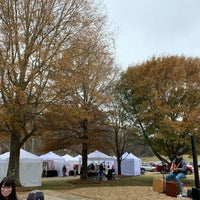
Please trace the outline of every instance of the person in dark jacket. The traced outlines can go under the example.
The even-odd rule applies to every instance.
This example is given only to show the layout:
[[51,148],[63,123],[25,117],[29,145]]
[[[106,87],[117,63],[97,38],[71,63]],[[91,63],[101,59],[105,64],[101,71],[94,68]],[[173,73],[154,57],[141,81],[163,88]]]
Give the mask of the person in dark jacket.
[[67,169],[65,165],[64,165],[62,169],[63,177],[65,177],[67,172]]
[[103,177],[103,173],[104,169],[102,162],[99,166],[99,178],[101,181]]

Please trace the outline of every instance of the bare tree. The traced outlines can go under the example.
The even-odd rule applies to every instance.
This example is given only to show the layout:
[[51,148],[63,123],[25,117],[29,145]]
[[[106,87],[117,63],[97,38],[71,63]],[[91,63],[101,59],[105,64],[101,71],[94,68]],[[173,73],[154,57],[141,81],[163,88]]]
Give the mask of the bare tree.
[[110,103],[109,108],[109,114],[108,116],[109,120],[109,124],[113,134],[110,134],[110,138],[114,145],[112,146],[112,150],[113,150],[117,158],[118,170],[118,174],[121,174],[121,166],[122,156],[125,152],[130,150],[130,146],[132,142],[131,122],[129,118],[128,114],[124,108],[122,107],[120,102],[123,101],[122,96],[118,93],[117,86],[113,91],[113,101]]

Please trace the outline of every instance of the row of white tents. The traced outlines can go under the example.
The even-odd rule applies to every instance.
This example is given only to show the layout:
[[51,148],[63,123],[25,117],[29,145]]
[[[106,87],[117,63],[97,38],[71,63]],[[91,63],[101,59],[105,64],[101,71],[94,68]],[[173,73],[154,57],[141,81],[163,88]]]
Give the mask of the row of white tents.
[[[41,156],[45,161],[49,160],[50,161],[54,160],[54,166],[58,173],[58,176],[62,176],[62,171],[61,164],[59,163],[64,162],[69,172],[69,170],[73,170],[73,166],[76,164],[81,165],[82,158],[81,155],[74,157],[67,154],[61,157],[56,154],[52,152],[50,152],[46,154]],[[140,175],[141,171],[141,159],[130,153],[125,152],[122,156],[121,168],[121,172],[123,175],[127,175],[134,176]],[[118,170],[117,160],[116,158],[105,154],[97,150],[93,152],[88,154],[88,164],[93,162],[97,163],[104,162],[105,166],[108,162],[110,166],[114,165],[115,171],[117,174]]]
[[[20,168],[19,170],[20,182],[22,186],[30,187],[31,186],[41,186],[41,176],[44,169],[44,163],[48,163],[48,169],[52,169],[57,170],[58,176],[62,176],[62,168],[64,164],[69,170],[73,170],[74,165],[81,165],[82,157],[79,155],[75,157],[71,156],[67,154],[63,156],[60,156],[50,151],[46,154],[39,156],[33,154],[22,149],[20,151]],[[131,153],[125,153],[122,157],[122,161],[121,166],[123,175],[131,175],[133,176],[140,175],[141,160],[135,156]],[[96,150],[88,155],[88,163],[95,162],[101,163],[99,162],[109,163],[110,165],[114,165],[115,170],[117,173],[117,162],[115,157],[109,156],[101,152]],[[0,155],[0,181],[6,176],[7,172],[10,153],[6,151],[6,153]]]

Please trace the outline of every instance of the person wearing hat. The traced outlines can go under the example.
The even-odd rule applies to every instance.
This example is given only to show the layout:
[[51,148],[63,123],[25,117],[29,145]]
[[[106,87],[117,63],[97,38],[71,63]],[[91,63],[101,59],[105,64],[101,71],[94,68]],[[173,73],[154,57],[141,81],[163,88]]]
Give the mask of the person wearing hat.
[[180,193],[180,197],[182,194],[183,190],[182,183],[181,181],[184,176],[185,178],[186,170],[186,166],[187,164],[185,160],[184,160],[181,152],[177,152],[176,154],[176,158],[173,161],[170,169],[171,173],[166,177],[166,181],[171,181],[169,180],[175,179],[178,184]]

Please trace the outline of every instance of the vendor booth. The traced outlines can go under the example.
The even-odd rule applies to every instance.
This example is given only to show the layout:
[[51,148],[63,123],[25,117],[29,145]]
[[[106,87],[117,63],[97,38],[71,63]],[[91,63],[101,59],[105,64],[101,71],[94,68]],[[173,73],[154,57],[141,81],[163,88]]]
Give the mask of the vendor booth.
[[111,156],[105,154],[97,150],[93,152],[88,154],[88,161],[110,161],[114,162],[115,158]]
[[43,164],[43,171],[42,176],[45,177],[49,177],[62,176],[62,168],[64,164],[65,159],[51,151],[47,153],[40,156],[41,160],[42,158]]
[[[79,168],[80,161],[74,157],[68,154],[65,155],[61,157],[64,158],[64,165],[65,165],[67,170],[66,174],[67,176],[74,175],[75,171],[74,172],[75,166],[79,166],[77,167]],[[76,173],[77,174],[79,174],[78,170]]]
[[[127,152],[122,155],[121,168],[121,174],[123,175],[136,176],[141,174],[141,159],[140,159],[131,153],[127,153]],[[115,164],[115,168],[119,168],[117,166],[117,161]]]
[[98,176],[98,173],[99,167],[102,163],[104,170],[104,174],[106,177],[110,169],[114,174],[115,170],[114,167],[113,169],[115,158],[113,157],[108,155],[101,152],[97,150],[93,152],[88,154],[88,166],[89,170],[88,171],[88,175],[89,177]]
[[[19,172],[20,184],[23,186],[29,187],[34,186],[41,186],[41,182],[42,164],[42,160],[40,157],[33,154],[22,149],[20,149],[20,159]],[[8,165],[10,154],[10,152],[6,152],[6,153],[0,155],[0,179],[2,180],[7,174]]]

